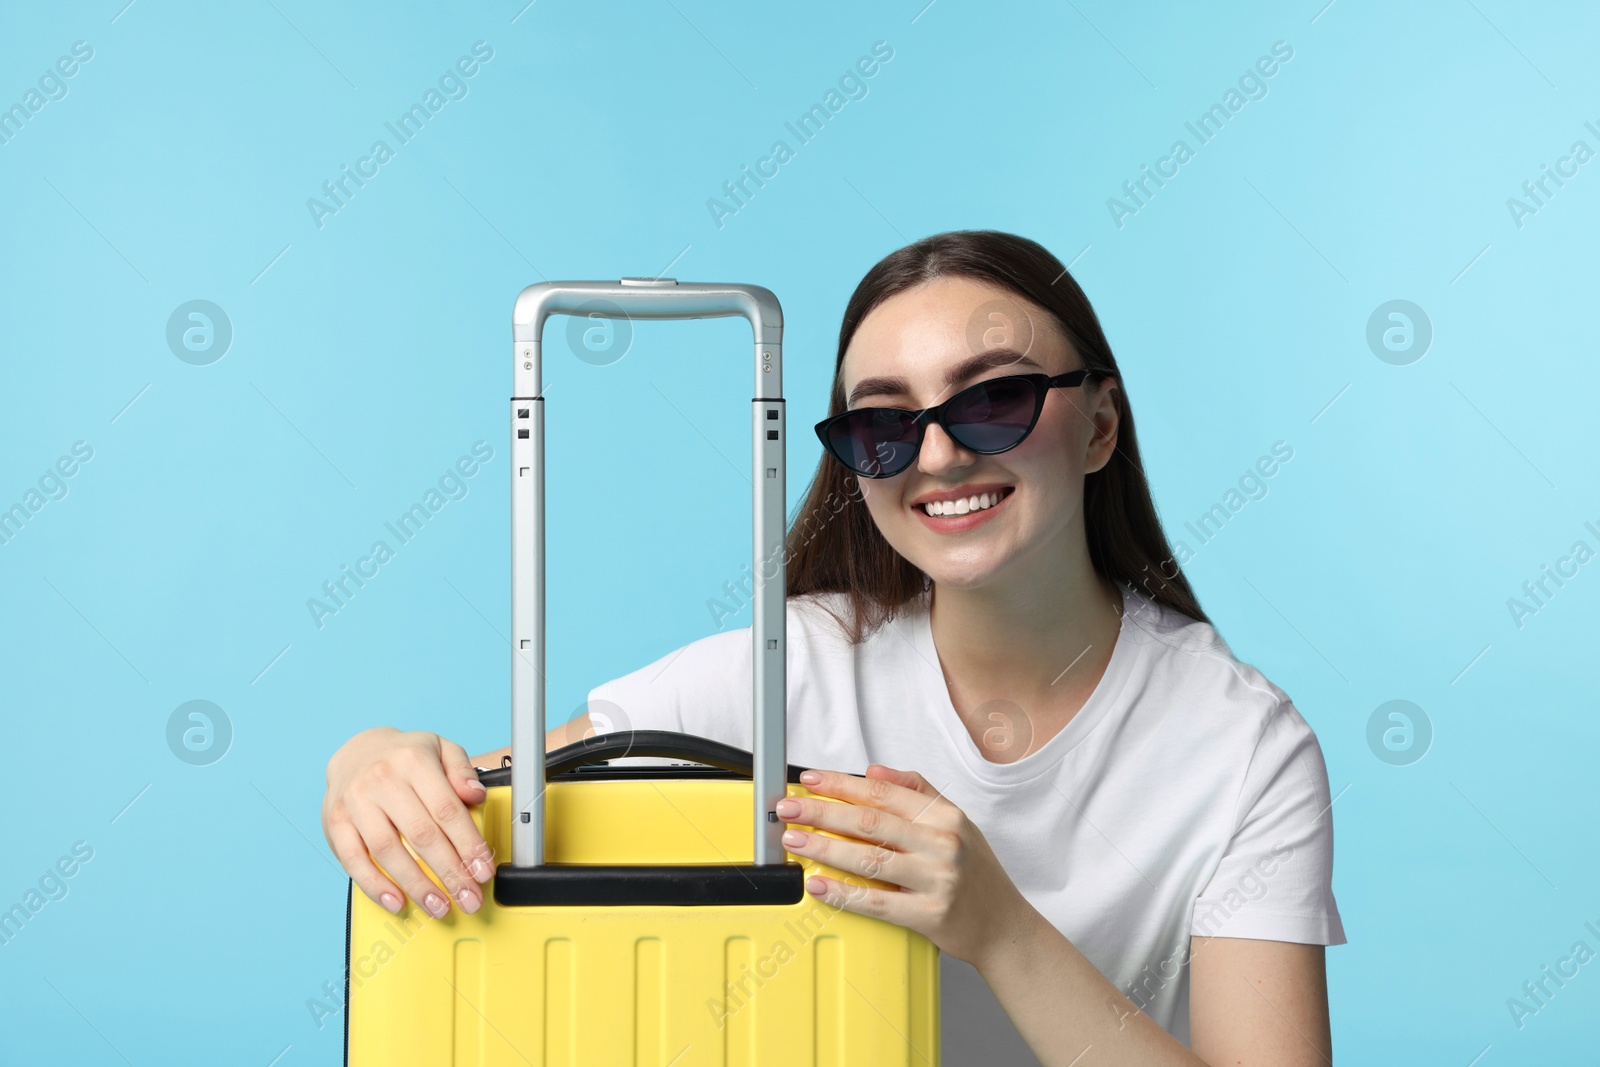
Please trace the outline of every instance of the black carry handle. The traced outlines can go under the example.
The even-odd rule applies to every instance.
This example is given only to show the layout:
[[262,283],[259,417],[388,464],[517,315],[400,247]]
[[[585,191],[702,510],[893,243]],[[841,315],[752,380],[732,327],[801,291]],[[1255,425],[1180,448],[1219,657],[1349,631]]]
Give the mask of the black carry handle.
[[[560,905],[716,905],[793,904],[803,897],[802,867],[795,862],[762,865],[725,863],[665,865],[541,864],[529,867],[500,864],[494,880],[494,898],[500,906]],[[593,735],[546,753],[546,779],[614,758],[641,756],[685,759],[749,779],[753,777],[753,757],[750,751],[692,734],[660,730],[622,730]],[[487,786],[510,785],[510,765],[480,772],[479,779]],[[654,776],[676,768],[630,766],[622,769]],[[788,782],[797,783],[804,767],[786,763]]]
[[[637,756],[682,759],[731,772],[747,779],[753,777],[753,757],[751,752],[707,738],[682,732],[649,729],[609,731],[591,736],[550,751],[546,756],[546,776],[569,772],[611,759]],[[480,780],[487,786],[510,784],[510,756],[501,767],[479,773]],[[786,763],[788,783],[799,783],[799,774],[807,768]],[[641,766],[640,770],[654,772],[665,768]]]

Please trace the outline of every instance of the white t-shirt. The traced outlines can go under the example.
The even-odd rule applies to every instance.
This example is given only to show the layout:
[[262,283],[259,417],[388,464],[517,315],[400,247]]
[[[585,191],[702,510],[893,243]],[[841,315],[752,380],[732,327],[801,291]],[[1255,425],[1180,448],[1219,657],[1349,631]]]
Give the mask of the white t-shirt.
[[[1328,778],[1318,739],[1284,692],[1234,655],[1211,627],[1173,612],[1124,584],[1122,622],[1106,671],[1084,706],[1059,732],[1013,763],[986,760],[952,704],[932,636],[927,592],[854,647],[818,601],[849,618],[844,594],[791,598],[787,603],[787,762],[862,775],[871,762],[920,772],[980,829],[1021,894],[1135,1004],[1188,1045],[1190,934],[1334,945],[1347,941],[1332,891],[1333,831]],[[753,733],[750,631],[748,627],[710,635],[591,691],[588,698],[621,708],[616,726],[688,732],[750,750]]]

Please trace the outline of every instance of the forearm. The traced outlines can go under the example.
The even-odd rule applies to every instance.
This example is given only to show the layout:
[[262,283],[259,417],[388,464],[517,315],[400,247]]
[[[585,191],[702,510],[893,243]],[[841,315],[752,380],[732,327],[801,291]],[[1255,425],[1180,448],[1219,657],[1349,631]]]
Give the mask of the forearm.
[[1088,1047],[1094,1050],[1088,1061],[1111,1067],[1206,1067],[1201,1060],[1110,983],[1076,946],[1030,905],[1023,900],[1012,932],[998,940],[976,967],[1033,1052],[1046,1067],[1070,1067]]

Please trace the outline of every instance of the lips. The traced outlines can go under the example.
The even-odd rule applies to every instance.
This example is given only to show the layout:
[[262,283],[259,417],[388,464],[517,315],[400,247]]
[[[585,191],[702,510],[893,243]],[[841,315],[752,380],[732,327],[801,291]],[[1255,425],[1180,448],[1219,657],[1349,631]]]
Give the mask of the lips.
[[1009,483],[992,482],[988,483],[974,483],[943,490],[925,493],[911,502],[911,506],[919,506],[935,501],[945,501],[956,500],[986,493],[995,494],[1015,487]]
[[[992,520],[1000,512],[1006,510],[1010,500],[1015,494],[1014,486],[1003,486],[996,489],[983,490],[975,494],[963,488],[960,497],[950,493],[933,494],[912,505],[911,509],[920,521],[934,532],[945,534],[964,533]],[[995,495],[999,495],[999,501],[987,507],[957,515],[929,515],[923,505],[930,499],[949,500],[969,499],[973,496]]]

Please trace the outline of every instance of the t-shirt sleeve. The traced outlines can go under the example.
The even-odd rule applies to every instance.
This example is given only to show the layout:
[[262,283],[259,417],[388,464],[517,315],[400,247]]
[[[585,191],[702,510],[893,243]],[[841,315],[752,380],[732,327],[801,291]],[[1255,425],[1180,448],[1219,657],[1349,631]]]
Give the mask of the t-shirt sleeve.
[[1331,798],[1324,759],[1314,732],[1287,698],[1282,698],[1267,720],[1246,770],[1235,816],[1235,830],[1212,877],[1196,899],[1191,927],[1192,935],[1262,939],[1325,945],[1343,944],[1347,941],[1331,885],[1334,840]]
[[701,736],[749,750],[752,742],[752,670],[749,626],[697,639],[645,666],[593,688],[588,695],[588,711],[596,733],[630,729],[668,730]]

